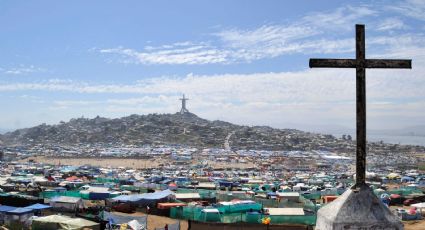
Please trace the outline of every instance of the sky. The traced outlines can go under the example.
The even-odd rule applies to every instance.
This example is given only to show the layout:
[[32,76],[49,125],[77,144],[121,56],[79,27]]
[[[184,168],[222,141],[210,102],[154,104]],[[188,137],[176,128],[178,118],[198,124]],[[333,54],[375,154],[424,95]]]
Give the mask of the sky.
[[187,106],[189,111],[207,119],[217,119],[245,125],[267,125],[279,128],[315,129],[319,127],[338,127],[355,128],[355,69],[309,69],[308,64],[309,58],[355,58],[355,24],[366,24],[366,58],[412,59],[412,70],[367,70],[367,124],[369,129],[394,129],[425,124],[425,0],[389,1],[284,1],[258,0],[154,1],[31,1],[0,0],[0,131],[34,126],[43,123],[52,124],[78,117],[92,118],[98,116],[116,118],[133,114],[174,113],[180,110],[180,98],[184,93],[189,99]]

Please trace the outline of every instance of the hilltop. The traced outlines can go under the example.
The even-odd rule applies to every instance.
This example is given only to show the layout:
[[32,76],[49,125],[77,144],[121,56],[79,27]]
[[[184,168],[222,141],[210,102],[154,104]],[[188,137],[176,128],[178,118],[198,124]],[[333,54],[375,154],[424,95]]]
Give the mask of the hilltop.
[[293,129],[276,129],[265,126],[241,126],[222,121],[210,121],[199,117],[192,113],[163,114],[133,115],[114,119],[99,117],[91,118],[79,118],[53,125],[42,124],[31,128],[20,129],[0,135],[0,140],[5,146],[35,144],[63,144],[67,145],[78,144],[96,144],[100,143],[111,144],[141,145],[148,144],[175,144],[200,147],[212,147],[223,148],[226,138],[232,148],[245,149],[280,150],[299,150],[328,148],[346,142],[329,135],[314,134]]

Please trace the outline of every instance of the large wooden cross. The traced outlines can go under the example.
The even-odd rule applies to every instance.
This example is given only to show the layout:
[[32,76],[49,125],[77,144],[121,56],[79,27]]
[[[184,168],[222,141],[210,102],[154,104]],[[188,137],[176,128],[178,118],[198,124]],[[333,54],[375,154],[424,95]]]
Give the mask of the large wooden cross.
[[365,32],[364,25],[356,25],[356,59],[310,59],[309,64],[310,68],[316,67],[321,68],[356,68],[356,111],[356,124],[357,128],[356,133],[357,146],[356,153],[356,182],[355,187],[357,187],[365,184],[366,178],[366,88],[365,83],[366,73],[365,68],[398,68],[411,69],[411,60],[379,59],[365,59]]

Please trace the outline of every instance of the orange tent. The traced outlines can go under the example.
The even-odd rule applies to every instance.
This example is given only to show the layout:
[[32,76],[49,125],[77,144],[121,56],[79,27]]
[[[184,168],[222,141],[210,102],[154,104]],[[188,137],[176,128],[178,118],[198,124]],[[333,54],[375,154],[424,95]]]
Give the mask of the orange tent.
[[76,176],[73,176],[66,178],[66,181],[70,181],[68,182],[74,181],[80,179]]
[[181,203],[158,203],[157,205],[158,209],[169,209],[173,207],[176,207],[187,206],[187,204]]

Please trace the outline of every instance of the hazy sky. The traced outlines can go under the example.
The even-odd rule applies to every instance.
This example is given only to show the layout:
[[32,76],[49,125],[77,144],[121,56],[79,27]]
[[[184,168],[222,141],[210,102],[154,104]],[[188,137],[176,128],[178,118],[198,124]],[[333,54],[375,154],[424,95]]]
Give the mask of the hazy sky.
[[180,110],[178,98],[184,93],[189,97],[188,110],[206,119],[219,119],[240,124],[270,125],[276,127],[304,128],[313,125],[322,125],[355,127],[355,69],[308,69],[308,61],[310,57],[355,58],[354,24],[359,23],[366,24],[366,58],[413,58],[413,70],[367,70],[368,127],[375,129],[396,128],[425,123],[425,0],[401,1],[302,1],[230,1],[226,0],[202,1],[34,1],[0,0],[0,129],[24,128],[45,122],[50,124],[76,117],[93,117],[97,115],[113,118],[132,114],[173,113]]

